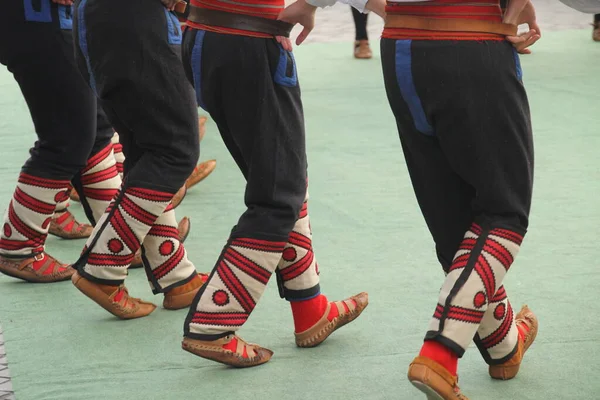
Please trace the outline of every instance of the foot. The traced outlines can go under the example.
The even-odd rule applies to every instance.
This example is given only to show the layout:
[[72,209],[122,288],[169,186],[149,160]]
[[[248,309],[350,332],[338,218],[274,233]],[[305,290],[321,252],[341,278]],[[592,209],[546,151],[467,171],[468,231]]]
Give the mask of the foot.
[[185,184],[175,193],[175,194],[171,202],[173,209],[174,209],[179,206],[185,197],[187,193],[187,188]]
[[355,41],[354,50],[354,57],[358,59],[368,59],[372,58],[372,52],[370,48],[369,41],[367,40],[358,40],[360,41]]
[[[191,227],[191,220],[187,217],[183,217],[180,221],[178,225],[178,229],[179,239],[181,243],[184,243],[189,234]],[[142,268],[143,264],[141,253],[141,248],[134,254],[134,258],[130,266],[131,269]]]
[[[326,340],[333,332],[356,319],[368,305],[368,295],[365,291],[359,294],[342,301],[330,302],[326,306],[325,311],[316,323],[306,330],[295,333],[296,343],[298,347],[308,348],[317,346]],[[337,313],[332,308],[337,307]]]
[[206,274],[199,273],[189,282],[183,285],[174,288],[165,293],[163,303],[163,308],[170,310],[176,310],[189,307],[200,289],[208,279],[208,275]]
[[79,223],[68,209],[64,211],[55,213],[49,225],[49,234],[65,239],[80,239],[87,238],[91,235],[93,228],[91,225]]
[[502,380],[509,380],[515,377],[518,372],[525,353],[533,343],[537,335],[539,324],[537,317],[533,313],[525,304],[515,318],[515,322],[520,332],[517,350],[514,356],[503,364],[489,366],[489,373],[492,378]]
[[72,281],[75,287],[110,313],[121,319],[133,319],[147,316],[155,310],[155,305],[137,298],[133,298],[129,296],[127,288],[123,284],[116,286],[99,284],[91,281],[83,277],[76,271],[72,277]]
[[188,190],[203,180],[209,175],[213,172],[216,167],[216,160],[212,159],[214,160],[209,160],[201,163],[197,165],[192,173],[186,181],[185,185]]
[[200,357],[238,368],[252,367],[260,365],[269,361],[274,353],[270,350],[254,344],[249,344],[236,335],[232,334],[220,339],[209,341],[198,340],[185,337],[182,342],[182,349]]
[[408,378],[412,385],[425,394],[428,400],[469,400],[466,396],[462,394],[458,385],[458,377],[451,374],[443,366],[432,360],[426,357],[419,356],[413,360],[409,367]]
[[8,258],[0,255],[0,272],[9,276],[33,283],[50,283],[68,280],[76,271],[66,264],[61,263],[51,256],[45,253],[42,253],[37,255],[26,258]]

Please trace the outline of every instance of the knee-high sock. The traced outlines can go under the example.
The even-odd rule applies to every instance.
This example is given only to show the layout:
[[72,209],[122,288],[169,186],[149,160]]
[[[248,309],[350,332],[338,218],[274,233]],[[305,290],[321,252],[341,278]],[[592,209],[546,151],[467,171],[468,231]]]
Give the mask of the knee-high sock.
[[515,317],[513,309],[510,303],[504,286],[501,286],[490,300],[488,306],[474,340],[485,361],[489,364],[499,364],[504,362],[511,358],[517,349],[518,341],[518,330],[515,321]]
[[119,136],[116,131],[111,140],[113,145],[114,153],[114,157],[116,161],[116,168],[122,180],[123,178],[123,174],[124,168],[123,164],[125,159],[122,146],[119,141]]
[[309,196],[308,191],[297,221],[289,237],[288,241],[283,251],[282,256],[277,267],[278,282],[281,296],[289,301],[305,300],[317,296],[320,292],[318,265],[312,247],[312,235],[308,210],[308,202]]
[[91,222],[95,224],[102,217],[111,201],[114,199],[122,183],[121,178],[117,172],[116,163],[113,150],[113,145],[110,144],[89,158],[86,167],[73,179],[74,183],[82,192],[81,201]]
[[155,222],[168,206],[174,194],[143,188],[130,187],[117,195],[116,199],[111,203],[96,225],[95,229],[87,242],[82,255],[74,266],[87,278],[100,283],[111,285],[120,285],[127,275],[127,270],[136,252]]
[[435,340],[445,345],[454,351],[458,356],[462,356],[478,330],[489,307],[516,255],[523,239],[524,231],[511,230],[497,227],[487,221],[481,225],[474,223],[465,235],[440,292],[438,303],[427,333],[425,339]]
[[231,238],[225,247],[205,286],[201,290],[191,307],[185,323],[185,336],[203,340],[211,340],[219,338],[236,331],[244,324],[261,297],[268,281],[281,258],[285,243],[247,238]]
[[187,253],[183,245],[180,241],[176,217],[172,205],[169,205],[156,221],[145,238],[142,245],[143,253],[142,258],[148,278],[154,293],[166,292],[172,288],[186,283],[194,277],[197,273],[195,267],[188,258]]
[[0,253],[9,256],[27,256],[43,252],[50,222],[58,203],[64,202],[68,197],[69,180],[53,180],[38,177],[22,172],[19,177],[17,186],[4,218],[4,223],[0,240]]

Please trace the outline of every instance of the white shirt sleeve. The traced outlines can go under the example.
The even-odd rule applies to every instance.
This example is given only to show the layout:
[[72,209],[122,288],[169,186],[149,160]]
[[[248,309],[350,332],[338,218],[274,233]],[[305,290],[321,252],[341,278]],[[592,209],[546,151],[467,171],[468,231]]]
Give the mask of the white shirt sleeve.
[[364,13],[366,4],[367,4],[368,0],[306,0],[307,3],[313,6],[321,8],[332,6],[337,2],[349,5],[355,8],[359,11]]

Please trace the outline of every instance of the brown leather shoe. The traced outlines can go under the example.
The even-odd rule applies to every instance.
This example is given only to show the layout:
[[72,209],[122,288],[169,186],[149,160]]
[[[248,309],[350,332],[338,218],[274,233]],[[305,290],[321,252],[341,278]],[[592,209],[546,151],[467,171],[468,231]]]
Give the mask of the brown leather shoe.
[[165,293],[163,303],[163,308],[170,310],[176,310],[189,307],[198,292],[208,279],[208,275],[206,274],[198,273],[191,281],[183,285],[174,288]]
[[187,188],[185,184],[175,193],[175,194],[171,202],[172,205],[174,209],[179,206],[185,197],[187,193]]
[[[239,368],[258,366],[267,362],[271,359],[273,352],[256,344],[250,344],[246,342],[237,335],[229,335],[225,337],[214,341],[205,341],[193,339],[185,337],[182,342],[182,349],[200,357],[215,361],[220,363]],[[234,339],[237,339],[236,352],[223,347],[227,345]]]
[[206,130],[206,126],[205,125],[207,121],[207,117],[203,116],[199,116],[198,118],[199,130],[199,141],[201,142],[203,139],[205,135]]
[[358,59],[368,59],[372,58],[372,52],[370,48],[369,41],[367,40],[358,40],[360,41],[355,41],[354,50],[354,57]]
[[[295,333],[296,343],[298,347],[308,348],[317,346],[327,339],[333,332],[356,319],[368,305],[368,295],[365,291],[354,296],[342,301],[337,301],[333,303],[338,309],[339,315],[329,322],[327,317],[329,313],[332,303],[329,303],[321,319],[305,332]],[[348,311],[345,311],[344,302],[348,308]]]
[[61,263],[51,256],[46,253],[42,253],[37,255],[19,259],[0,256],[0,273],[32,283],[50,283],[68,280],[76,271],[68,265]]
[[408,373],[408,378],[412,385],[425,394],[428,400],[469,400],[466,396],[462,394],[458,385],[458,377],[450,374],[447,369],[438,363],[428,358],[419,356],[414,359],[409,368]]
[[79,195],[77,191],[73,188],[72,187],[69,191],[69,196],[70,200],[77,202],[81,202],[80,196]]
[[76,271],[72,277],[73,283],[79,290],[106,310],[121,319],[133,319],[147,316],[156,309],[155,305],[137,298],[133,298],[129,296],[127,288],[122,284],[118,286],[104,285],[93,282],[83,277]]
[[533,343],[537,335],[538,331],[539,323],[537,318],[527,305],[523,305],[522,308],[515,318],[515,323],[518,326],[523,324],[529,328],[528,332],[523,341],[519,336],[517,352],[515,354],[511,359],[502,364],[489,366],[489,373],[492,378],[502,380],[509,380],[514,378],[518,372],[525,353]]
[[192,173],[186,181],[185,185],[188,190],[203,180],[209,175],[213,172],[216,167],[216,160],[212,159],[201,163],[197,165]]
[[[179,239],[181,243],[185,242],[186,238],[188,237],[191,226],[191,220],[187,217],[183,217],[180,221],[178,225]],[[134,254],[134,258],[129,268],[135,269],[143,267],[143,263],[141,253],[141,248]]]
[[78,222],[68,209],[64,211],[55,213],[51,220],[48,233],[67,240],[88,238],[93,231],[93,227],[91,225]]

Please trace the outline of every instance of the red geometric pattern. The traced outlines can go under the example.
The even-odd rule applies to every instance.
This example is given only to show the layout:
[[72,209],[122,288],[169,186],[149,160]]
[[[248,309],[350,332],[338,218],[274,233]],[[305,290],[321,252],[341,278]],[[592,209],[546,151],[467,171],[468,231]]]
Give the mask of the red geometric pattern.
[[519,246],[521,245],[524,238],[524,236],[511,230],[497,228],[490,231],[490,235],[494,235],[505,239],[511,241]]
[[39,232],[36,230],[30,227],[23,221],[19,217],[13,206],[12,200],[9,206],[8,215],[8,219],[11,225],[23,236],[33,243],[33,246],[42,246],[45,242],[47,235]]
[[12,230],[9,224],[7,223],[5,223],[3,227],[4,236],[8,238],[12,235]]
[[487,299],[485,293],[480,291],[480,292],[477,293],[474,298],[474,305],[476,308],[480,308],[486,305]]
[[172,240],[165,240],[159,247],[159,253],[163,256],[167,256],[171,254],[174,250],[175,246]]
[[123,241],[122,243],[119,239],[113,238],[108,241],[108,242],[107,246],[111,252],[115,253],[120,253],[124,248]]
[[17,187],[14,194],[14,198],[19,204],[28,209],[37,213],[50,215],[53,214],[56,208],[56,203],[50,203],[44,202],[33,197],[26,193],[18,187]]
[[217,274],[225,286],[241,306],[245,312],[249,314],[257,304],[245,286],[226,263],[222,259],[217,266]]
[[19,177],[18,182],[32,186],[49,189],[60,189],[67,188],[69,184],[69,180],[54,180],[42,178],[27,174],[22,172]]
[[491,298],[490,302],[493,303],[504,301],[507,297],[506,290],[505,292],[504,286],[501,286],[497,291],[493,297]]
[[197,324],[217,326],[240,326],[244,324],[249,317],[249,313],[243,313],[233,312],[229,313],[225,312],[221,313],[213,312],[195,312],[190,323]]
[[158,217],[158,216],[151,213],[146,210],[133,201],[129,196],[123,196],[121,201],[120,206],[129,216],[138,221],[151,227]]
[[286,243],[284,242],[278,242],[263,240],[247,238],[238,238],[231,241],[231,246],[234,246],[258,251],[274,253],[281,253]]
[[503,319],[505,315],[506,309],[505,305],[503,303],[499,303],[494,310],[494,317],[499,321]]
[[[461,307],[454,306],[450,306],[448,309],[447,318],[450,319],[462,322],[474,324],[480,324],[483,318],[484,312]],[[436,319],[441,319],[444,311],[444,307],[440,304],[438,304],[434,313],[433,317]]]
[[485,288],[485,292],[488,298],[494,295],[496,291],[496,280],[494,272],[492,268],[483,254],[480,254],[477,261],[475,265],[474,271],[478,274],[482,281]]
[[512,255],[510,251],[500,243],[496,241],[489,237],[484,244],[483,251],[489,254],[499,261],[507,272],[514,260]]
[[54,200],[57,203],[61,203],[69,199],[69,190],[66,190],[59,192],[55,195]]
[[301,219],[307,216],[308,214],[308,206],[306,201],[305,201],[302,206],[301,211],[300,211],[298,219]]
[[484,347],[488,349],[493,347],[497,345],[503,341],[506,337],[510,331],[514,316],[513,310],[508,301],[508,305],[506,308],[505,317],[498,329],[486,337],[481,339],[481,343]]
[[87,260],[88,264],[101,266],[108,267],[122,267],[129,266],[133,260],[134,256],[133,254],[120,255],[110,254],[90,253]]
[[305,249],[308,250],[312,250],[312,244],[311,239],[297,232],[293,231],[292,231],[289,236],[288,241],[289,243]]
[[299,276],[309,269],[312,264],[314,260],[314,254],[312,250],[309,250],[301,259],[294,263],[280,270],[281,276],[284,281],[288,281],[293,279]]
[[236,250],[229,246],[224,253],[224,259],[248,275],[252,278],[264,285],[266,285],[271,275],[271,273]]
[[172,271],[179,265],[183,258],[185,254],[184,246],[180,245],[172,256],[165,262],[154,269],[152,271],[153,276],[158,280],[162,278],[168,274]]
[[82,176],[88,172],[95,167],[101,163],[110,156],[112,149],[112,144],[109,144],[104,148],[94,155],[90,157],[87,161],[86,165],[82,171]]
[[127,223],[124,217],[121,212],[121,207],[117,207],[113,214],[112,218],[110,220],[110,224],[118,236],[125,244],[129,248],[130,252],[134,253],[140,248],[140,243],[137,237],[131,228]]
[[170,202],[173,196],[173,194],[158,191],[149,189],[141,188],[129,188],[127,191],[128,194],[145,200],[159,202]]
[[296,250],[292,247],[288,247],[286,248],[285,248],[282,254],[282,258],[286,261],[291,262],[295,260],[297,256],[297,254]]
[[216,305],[221,306],[221,307],[227,305],[229,302],[229,295],[223,290],[218,290],[213,293],[213,298],[212,296],[213,301]]

